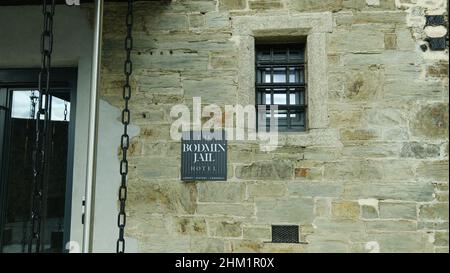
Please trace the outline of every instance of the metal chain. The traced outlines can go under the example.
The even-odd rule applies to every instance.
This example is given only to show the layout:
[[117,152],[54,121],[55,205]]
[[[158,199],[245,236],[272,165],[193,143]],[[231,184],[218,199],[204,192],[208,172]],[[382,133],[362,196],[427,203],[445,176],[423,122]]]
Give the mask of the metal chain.
[[63,111],[64,117],[64,121],[67,121],[68,107],[67,108],[68,104],[67,101],[64,101],[64,113]]
[[123,86],[123,98],[125,103],[121,118],[123,126],[123,133],[121,137],[121,142],[122,158],[120,164],[121,183],[118,194],[120,205],[120,210],[118,216],[119,237],[117,241],[116,248],[117,253],[125,253],[125,246],[124,231],[126,223],[126,216],[125,207],[127,195],[127,184],[128,166],[127,153],[129,146],[129,136],[127,131],[130,120],[129,102],[131,95],[130,77],[132,73],[131,53],[133,45],[132,31],[133,23],[133,0],[128,0],[128,7],[126,17],[126,24],[127,32],[125,42],[126,59],[124,65],[125,84]]
[[36,99],[38,98],[35,93],[35,91],[32,91],[30,97],[31,104],[30,107],[30,117],[31,119],[35,119],[35,115],[37,114],[35,112],[36,108],[35,110],[36,104]]
[[[31,230],[28,247],[28,252],[32,252],[34,244],[35,246],[35,252],[40,252],[41,238],[41,213],[43,202],[43,193],[45,160],[46,138],[48,126],[49,111],[48,110],[49,104],[50,78],[51,56],[53,49],[53,18],[55,10],[55,0],[50,0],[48,5],[47,0],[43,0],[42,4],[43,24],[43,30],[41,36],[41,68],[39,74],[38,87],[39,91],[38,106],[38,114],[36,115],[35,136],[35,145],[33,151],[33,181],[32,198],[31,221]],[[41,129],[40,118],[43,114],[44,117]]]

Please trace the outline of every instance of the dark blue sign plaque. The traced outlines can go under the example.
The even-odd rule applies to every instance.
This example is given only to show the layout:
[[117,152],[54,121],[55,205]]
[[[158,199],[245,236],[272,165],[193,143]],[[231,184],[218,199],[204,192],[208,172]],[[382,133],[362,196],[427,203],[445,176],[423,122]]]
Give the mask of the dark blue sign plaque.
[[191,131],[189,132],[183,132],[181,147],[181,180],[185,181],[204,180],[227,181],[227,143],[224,131],[212,133],[199,132],[195,131]]

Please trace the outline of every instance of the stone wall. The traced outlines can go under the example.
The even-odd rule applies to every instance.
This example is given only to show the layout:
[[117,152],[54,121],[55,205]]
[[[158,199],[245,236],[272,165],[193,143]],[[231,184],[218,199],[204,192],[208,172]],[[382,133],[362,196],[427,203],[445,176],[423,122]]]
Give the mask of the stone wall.
[[[140,127],[140,134],[132,140],[127,211],[127,236],[137,239],[141,252],[448,252],[448,51],[422,52],[424,15],[431,13],[444,14],[447,1],[439,0],[213,0],[174,1],[157,3],[139,2],[135,4],[133,68],[134,95],[131,101],[132,123]],[[253,48],[243,48],[242,36],[236,34],[242,18],[270,17],[288,22],[303,16],[330,16],[329,29],[324,30],[326,60],[322,71],[311,71],[322,74],[327,92],[318,103],[322,112],[308,112],[309,117],[324,116],[323,124],[304,133],[280,135],[281,146],[273,152],[261,152],[257,142],[229,142],[228,182],[180,182],[180,142],[170,140],[169,130],[172,120],[169,113],[172,106],[181,103],[192,104],[192,96],[201,96],[204,103],[235,104],[251,100],[254,90],[248,87],[254,67],[245,68],[243,57],[253,53]],[[102,97],[116,107],[122,107],[124,15],[124,5],[107,3],[105,7],[102,76]],[[300,226],[300,244],[271,244],[271,224],[292,224]],[[311,88],[310,97],[322,90]]]

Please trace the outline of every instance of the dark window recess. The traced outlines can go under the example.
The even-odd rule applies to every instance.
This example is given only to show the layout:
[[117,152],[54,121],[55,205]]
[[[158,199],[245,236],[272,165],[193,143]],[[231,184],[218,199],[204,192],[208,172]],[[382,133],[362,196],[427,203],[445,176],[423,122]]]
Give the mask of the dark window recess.
[[274,117],[278,119],[278,131],[285,132],[293,131],[297,132],[306,130],[306,115],[307,107],[306,86],[305,69],[306,65],[305,60],[305,44],[287,44],[283,45],[258,45],[256,48],[256,106],[265,105],[266,111],[265,115],[266,121],[266,131],[270,126],[270,105],[278,105],[278,110],[274,113]]
[[445,49],[447,45],[447,39],[444,35],[444,37],[434,38],[427,38],[428,43],[429,41],[430,49],[433,50],[445,50]]
[[426,22],[425,26],[432,26],[445,25],[445,17],[442,15],[425,15],[426,21]]
[[275,243],[299,243],[299,227],[296,225],[273,225],[272,228],[272,242]]

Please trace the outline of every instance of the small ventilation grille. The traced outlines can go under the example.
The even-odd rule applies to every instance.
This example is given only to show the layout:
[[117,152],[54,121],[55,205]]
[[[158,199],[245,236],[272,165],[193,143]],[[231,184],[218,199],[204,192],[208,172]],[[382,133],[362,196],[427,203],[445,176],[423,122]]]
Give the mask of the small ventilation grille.
[[295,225],[273,225],[272,228],[272,242],[275,243],[299,243],[299,227]]

